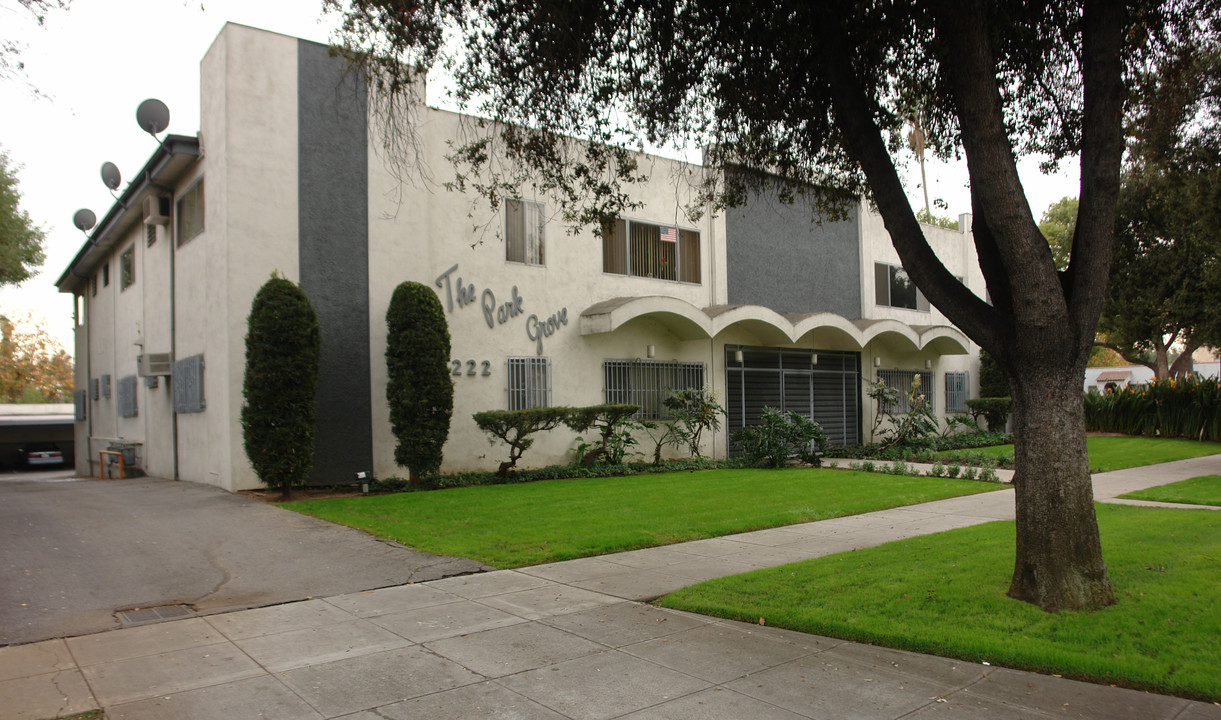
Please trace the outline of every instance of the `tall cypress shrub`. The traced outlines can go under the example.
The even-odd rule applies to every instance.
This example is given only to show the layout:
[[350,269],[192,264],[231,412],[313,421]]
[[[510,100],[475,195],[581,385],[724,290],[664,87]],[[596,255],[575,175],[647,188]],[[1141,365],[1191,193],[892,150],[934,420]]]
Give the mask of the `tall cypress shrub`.
[[442,461],[442,448],[448,436],[453,406],[453,384],[449,376],[450,336],[443,309],[435,293],[428,286],[415,282],[403,282],[395,289],[387,313],[388,334],[386,356],[388,375],[387,393],[392,430],[397,440],[395,459],[397,464],[408,469],[410,485],[418,484],[421,478],[438,472]]
[[315,403],[320,352],[320,331],[317,317],[306,295],[296,284],[275,273],[254,297],[249,317],[246,344],[246,364],[243,392],[245,402],[241,414],[245,451],[260,481],[266,486],[281,489],[283,497],[288,498],[292,487],[305,485],[312,471],[316,422]]

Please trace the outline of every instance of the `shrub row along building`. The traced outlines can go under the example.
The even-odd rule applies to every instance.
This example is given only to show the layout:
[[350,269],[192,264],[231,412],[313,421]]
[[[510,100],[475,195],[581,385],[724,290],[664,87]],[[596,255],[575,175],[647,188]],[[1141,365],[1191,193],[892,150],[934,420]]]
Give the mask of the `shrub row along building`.
[[[135,463],[150,475],[214,484],[232,491],[258,486],[243,449],[240,423],[246,323],[253,295],[275,270],[301,285],[319,314],[322,338],[314,483],[348,482],[358,470],[385,477],[407,474],[395,465],[385,392],[385,311],[396,285],[410,279],[435,287],[450,325],[455,402],[443,470],[495,468],[505,449],[491,446],[470,418],[478,410],[614,402],[639,403],[645,417],[658,417],[667,388],[711,387],[729,414],[723,429],[706,440],[705,452],[721,458],[729,452],[728,433],[754,422],[767,405],[817,419],[835,444],[867,441],[875,411],[862,382],[880,377],[904,389],[918,373],[938,415],[963,411],[976,383],[977,348],[930,305],[906,278],[879,217],[861,203],[843,221],[814,222],[811,210],[757,192],[745,205],[691,221],[683,210],[696,196],[686,176],[703,168],[659,157],[639,156],[651,179],[628,190],[639,205],[605,233],[596,227],[569,234],[553,198],[527,186],[494,209],[474,195],[449,191],[420,177],[402,183],[383,158],[364,85],[327,46],[228,23],[201,62],[201,127],[198,136],[169,135],[96,228],[56,284],[76,298],[76,443],[78,468],[96,470],[97,453],[120,441],[134,448]],[[412,109],[420,168],[438,178],[451,169],[445,155],[470,118],[420,105]],[[984,289],[966,216],[960,217],[962,232],[926,226],[931,243],[950,270],[982,296]],[[558,430],[540,439],[523,461],[534,466],[570,458],[572,433]]]

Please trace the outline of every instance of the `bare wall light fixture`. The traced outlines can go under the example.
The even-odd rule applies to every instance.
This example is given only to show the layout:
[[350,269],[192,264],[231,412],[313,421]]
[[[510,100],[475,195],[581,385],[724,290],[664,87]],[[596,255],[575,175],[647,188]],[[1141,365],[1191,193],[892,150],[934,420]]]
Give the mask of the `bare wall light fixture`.
[[646,346],[646,354],[647,358],[651,359],[655,357],[656,353],[656,347],[653,343]]
[[874,360],[874,363],[873,363],[875,367],[880,367],[881,365],[881,360],[880,356],[875,356],[873,360]]
[[741,364],[743,361],[743,352],[740,348],[735,350],[734,354],[734,358],[735,362]]

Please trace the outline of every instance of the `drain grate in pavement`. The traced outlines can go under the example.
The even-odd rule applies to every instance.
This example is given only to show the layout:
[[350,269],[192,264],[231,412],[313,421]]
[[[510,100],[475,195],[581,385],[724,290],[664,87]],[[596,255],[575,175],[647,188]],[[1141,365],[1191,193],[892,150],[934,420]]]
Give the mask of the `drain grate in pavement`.
[[189,606],[181,604],[176,604],[149,608],[137,608],[115,612],[116,617],[122,625],[133,625],[189,617],[195,614]]

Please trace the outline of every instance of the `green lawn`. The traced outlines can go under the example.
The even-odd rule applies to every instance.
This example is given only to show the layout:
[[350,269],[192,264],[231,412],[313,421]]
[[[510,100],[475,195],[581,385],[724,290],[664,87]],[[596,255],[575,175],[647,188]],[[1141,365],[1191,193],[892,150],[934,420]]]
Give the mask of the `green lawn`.
[[[1092,472],[1105,472],[1221,453],[1221,444],[1174,438],[1154,438],[1136,437],[1092,436],[1087,438],[1087,449],[1089,456],[1089,465]],[[987,453],[1013,455],[1014,447],[1010,444],[979,449]]]
[[997,489],[997,485],[945,478],[905,477],[830,469],[737,469],[526,483],[376,496],[283,503],[283,507],[369,532],[427,552],[470,558],[501,568],[519,567],[686,541],[860,513]]
[[1221,475],[1207,475],[1154,487],[1119,496],[1119,497],[1143,500],[1213,506],[1221,506]]
[[1221,549],[1221,513],[1099,505],[1097,510],[1107,565],[1118,603],[1099,612],[1050,614],[1006,596],[1014,555],[1014,530],[1012,522],[997,522],[707,582],[675,592],[659,601],[664,606],[775,626],[923,652],[1216,701],[1221,699],[1221,583],[1217,582]]

